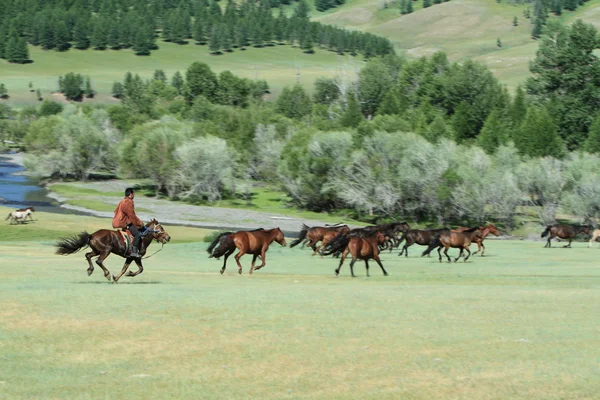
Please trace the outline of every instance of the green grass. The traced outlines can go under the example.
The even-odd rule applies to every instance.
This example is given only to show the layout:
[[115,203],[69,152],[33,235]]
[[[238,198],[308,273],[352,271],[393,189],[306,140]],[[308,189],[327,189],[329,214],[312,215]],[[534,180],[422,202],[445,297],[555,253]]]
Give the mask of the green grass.
[[[357,263],[357,279],[350,278],[347,264],[336,279],[331,274],[338,260],[311,258],[308,249],[272,247],[267,255],[267,266],[249,277],[250,256],[243,257],[244,275],[238,276],[233,259],[224,277],[218,274],[222,262],[206,258],[202,229],[166,227],[173,239],[162,252],[144,262],[145,272],[136,278],[123,278],[118,285],[108,283],[98,271],[88,278],[83,253],[66,257],[54,256],[52,242],[34,233],[15,241],[13,231],[34,227],[62,234],[110,224],[108,219],[41,214],[37,223],[20,226],[6,226],[0,233],[0,363],[0,382],[3,399],[78,399],[101,398],[172,399],[251,399],[594,399],[600,389],[598,377],[598,305],[600,301],[600,271],[597,267],[598,248],[588,249],[580,242],[571,249],[543,249],[540,242],[510,241],[487,241],[488,258],[475,257],[467,263],[439,264],[436,259],[406,258],[386,253],[381,257],[391,276],[386,277],[372,264],[372,278],[365,278],[363,264]],[[120,269],[121,259],[112,255],[105,262],[113,274]]]
[[207,47],[190,44],[184,46],[159,41],[160,48],[147,57],[135,56],[131,50],[83,51],[73,49],[66,52],[44,51],[37,47],[30,47],[30,57],[35,61],[31,64],[17,65],[0,60],[0,75],[10,94],[9,104],[18,106],[28,104],[37,104],[35,94],[29,91],[28,84],[32,81],[34,89],[41,89],[44,98],[61,100],[61,96],[49,94],[57,90],[57,78],[69,72],[74,72],[91,77],[93,86],[98,93],[97,98],[93,101],[113,103],[117,101],[109,96],[114,81],[122,81],[127,70],[136,73],[145,78],[150,78],[156,69],[162,69],[170,77],[177,71],[184,72],[194,61],[206,62],[216,74],[227,69],[239,76],[255,79],[265,79],[271,87],[272,96],[276,96],[284,86],[295,84],[298,78],[301,84],[312,90],[312,84],[317,77],[334,75],[337,69],[351,58],[353,63],[362,63],[359,58],[338,55],[324,50],[318,50],[312,55],[305,54],[299,49],[286,45],[257,49],[251,47],[244,51],[237,50],[232,53],[219,56],[210,55]]
[[82,187],[79,182],[75,182],[71,183],[55,183],[50,186],[49,189],[54,192],[62,196],[76,196],[80,195],[91,196],[122,196],[124,192],[120,191],[115,191],[105,192],[90,188],[86,187]]

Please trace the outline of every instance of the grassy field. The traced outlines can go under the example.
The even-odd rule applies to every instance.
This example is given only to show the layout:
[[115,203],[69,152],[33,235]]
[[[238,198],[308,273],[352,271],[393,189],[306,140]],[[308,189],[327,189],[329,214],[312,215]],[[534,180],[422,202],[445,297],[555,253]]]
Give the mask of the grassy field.
[[122,81],[127,70],[136,73],[145,78],[150,78],[156,69],[163,69],[169,78],[177,71],[184,72],[194,61],[205,62],[217,73],[227,69],[239,76],[255,79],[265,79],[271,87],[273,96],[277,96],[284,86],[296,84],[297,79],[310,90],[315,79],[321,76],[333,76],[338,68],[348,63],[362,64],[361,59],[318,50],[312,55],[304,54],[300,49],[289,46],[278,46],[259,49],[251,48],[219,56],[210,55],[207,47],[190,44],[184,46],[163,42],[159,42],[160,48],[147,57],[135,56],[131,50],[112,51],[72,50],[62,53],[54,51],[45,51],[37,47],[30,47],[30,56],[35,62],[24,65],[16,65],[0,60],[0,81],[5,83],[11,97],[8,103],[15,106],[38,103],[34,93],[29,92],[28,83],[32,82],[34,89],[40,89],[45,98],[61,99],[49,93],[56,91],[58,77],[72,71],[91,77],[93,86],[99,95],[94,101],[105,102],[117,102],[109,96],[114,81]]
[[[415,248],[408,259],[387,253],[381,258],[391,276],[383,277],[376,266],[371,267],[372,278],[365,278],[363,265],[357,263],[357,279],[350,278],[347,265],[336,279],[331,275],[337,260],[311,258],[307,249],[273,247],[268,254],[266,268],[248,276],[250,257],[243,257],[244,275],[238,276],[232,259],[224,276],[219,275],[220,261],[206,259],[205,230],[166,226],[173,239],[161,253],[145,261],[145,273],[135,278],[123,278],[118,285],[108,283],[98,271],[88,278],[83,253],[67,257],[56,256],[52,245],[58,236],[109,226],[109,220],[39,213],[36,222],[21,226],[6,226],[0,233],[0,392],[3,398],[18,399],[165,398],[266,399],[594,399],[600,389],[599,372],[598,307],[600,303],[600,271],[597,266],[598,248],[588,250],[583,243],[575,243],[573,249],[543,249],[541,242],[511,241],[488,241],[488,258],[475,257],[467,263],[440,264],[434,259],[420,259]],[[112,273],[120,268],[122,260],[114,255],[105,262]]]

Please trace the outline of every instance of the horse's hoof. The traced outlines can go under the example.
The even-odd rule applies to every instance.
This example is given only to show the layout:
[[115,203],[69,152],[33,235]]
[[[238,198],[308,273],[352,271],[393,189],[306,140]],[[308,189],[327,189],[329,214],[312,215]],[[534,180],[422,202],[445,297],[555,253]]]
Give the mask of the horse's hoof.
[[240,274],[242,274],[242,270],[240,270],[242,269],[238,270],[238,274],[242,275]]
[[88,269],[87,271],[87,275],[90,276],[91,276],[93,272],[93,268],[92,270]]
[[223,275],[224,274],[224,270],[220,270],[220,274]]
[[389,276],[389,274],[388,273],[384,273],[384,276]]
[[[112,277],[113,282],[115,283],[119,282],[118,281],[114,275]],[[106,278],[110,281],[111,280],[110,276],[109,276]]]

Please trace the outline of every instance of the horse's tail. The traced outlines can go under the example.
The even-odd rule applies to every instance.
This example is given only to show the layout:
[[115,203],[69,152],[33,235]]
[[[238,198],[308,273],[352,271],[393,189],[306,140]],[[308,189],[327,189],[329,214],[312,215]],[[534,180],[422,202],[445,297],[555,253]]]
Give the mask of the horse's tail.
[[335,255],[344,251],[350,240],[350,238],[346,235],[342,235],[338,234],[335,238],[326,245],[322,252],[322,255]]
[[69,255],[74,253],[78,251],[83,248],[87,247],[91,238],[90,234],[84,231],[77,236],[73,236],[59,239],[61,240],[54,245],[57,247],[56,254],[61,255]]
[[[219,258],[223,255],[228,251],[232,249],[230,248],[235,246],[232,236],[233,232],[224,232],[217,237],[210,245],[207,249],[207,251],[210,255],[209,258]],[[218,243],[219,247],[216,247]]]
[[548,225],[544,231],[541,235],[542,238],[546,237],[549,233],[552,227],[551,225]]
[[431,240],[427,249],[422,253],[422,257],[425,256],[429,255],[432,250],[440,246],[441,246],[440,236],[436,236]]
[[290,244],[291,249],[292,248],[296,246],[302,242],[306,237],[309,227],[306,225],[304,223],[302,228],[303,228],[300,233],[299,237]]

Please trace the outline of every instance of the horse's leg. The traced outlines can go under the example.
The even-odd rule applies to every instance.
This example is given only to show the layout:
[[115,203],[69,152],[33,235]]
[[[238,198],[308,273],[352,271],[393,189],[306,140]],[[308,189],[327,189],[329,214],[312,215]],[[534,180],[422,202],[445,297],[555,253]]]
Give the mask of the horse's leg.
[[[482,241],[476,240],[475,243],[477,243],[478,246],[478,250],[476,252],[472,253],[474,255],[478,253],[480,250],[481,252],[482,246],[483,246]],[[482,255],[483,257],[483,252]]]
[[257,257],[258,259],[258,254],[254,254],[253,257],[251,264],[251,267],[249,273],[252,274],[255,268],[255,264]]
[[450,261],[451,263],[451,259],[448,254],[449,246],[447,245],[443,246],[445,247],[444,254],[447,258],[449,263]]
[[[464,260],[464,262],[468,262],[467,261],[471,254],[470,250],[468,245],[464,247],[464,251],[465,249],[467,253],[467,255]],[[462,250],[461,248],[461,252],[462,254]]]
[[131,277],[137,276],[143,272],[143,268],[142,263],[140,258],[135,258],[134,260],[138,267],[138,269],[136,272],[128,271],[126,275],[126,276]]
[[460,259],[463,255],[463,248],[461,248],[459,254],[455,260],[453,261],[456,262],[457,262],[459,258]]
[[354,277],[356,277],[353,271],[353,267],[357,259],[358,258],[354,256],[353,255],[352,260],[350,263],[351,276]]
[[93,273],[94,269],[94,267],[91,261],[92,258],[98,255],[92,248],[92,251],[85,254],[85,258],[87,259],[89,266],[89,267],[87,270],[88,276],[89,276]]
[[261,260],[261,265],[255,268],[254,270],[258,270],[262,268],[266,265],[266,252],[268,248],[268,245],[261,250],[261,254],[259,256]]
[[339,275],[340,270],[342,265],[344,262],[347,255],[348,251],[346,248],[342,254],[338,268],[335,270],[335,274],[336,276]]
[[442,246],[440,245],[437,250],[438,251],[439,259],[440,264],[442,261],[442,257],[441,252]]
[[110,273],[108,269],[103,265],[103,261],[107,258],[110,253],[105,253],[107,252],[104,253],[99,255],[99,256],[95,261],[97,265],[101,267],[104,272],[104,275],[110,282],[111,278]]
[[366,276],[368,277],[370,276],[369,273],[369,267],[368,260],[365,259],[366,272]]
[[572,238],[569,238],[569,243],[566,245],[562,247],[566,248],[570,248],[571,246]]
[[240,259],[246,252],[241,249],[240,250],[234,257],[238,266],[238,273],[241,274],[242,274],[242,266],[240,262]]
[[408,256],[408,250],[407,252],[408,247],[412,245],[414,243],[408,241],[410,240],[406,239],[405,245],[404,245],[402,250],[399,255],[402,255],[404,253],[407,258]]
[[127,270],[129,267],[134,258],[132,257],[130,257],[126,259],[126,260],[121,271],[116,277],[113,274],[113,282],[115,283],[119,282],[118,281]]
[[373,257],[374,259],[380,267],[384,275],[384,276],[388,276],[388,274],[386,270],[384,268],[380,260],[380,257],[378,255]]
[[235,247],[234,249],[229,251],[224,254],[224,263],[222,269],[220,270],[220,274],[223,274],[225,271],[226,267],[226,263],[228,258],[235,250]]

